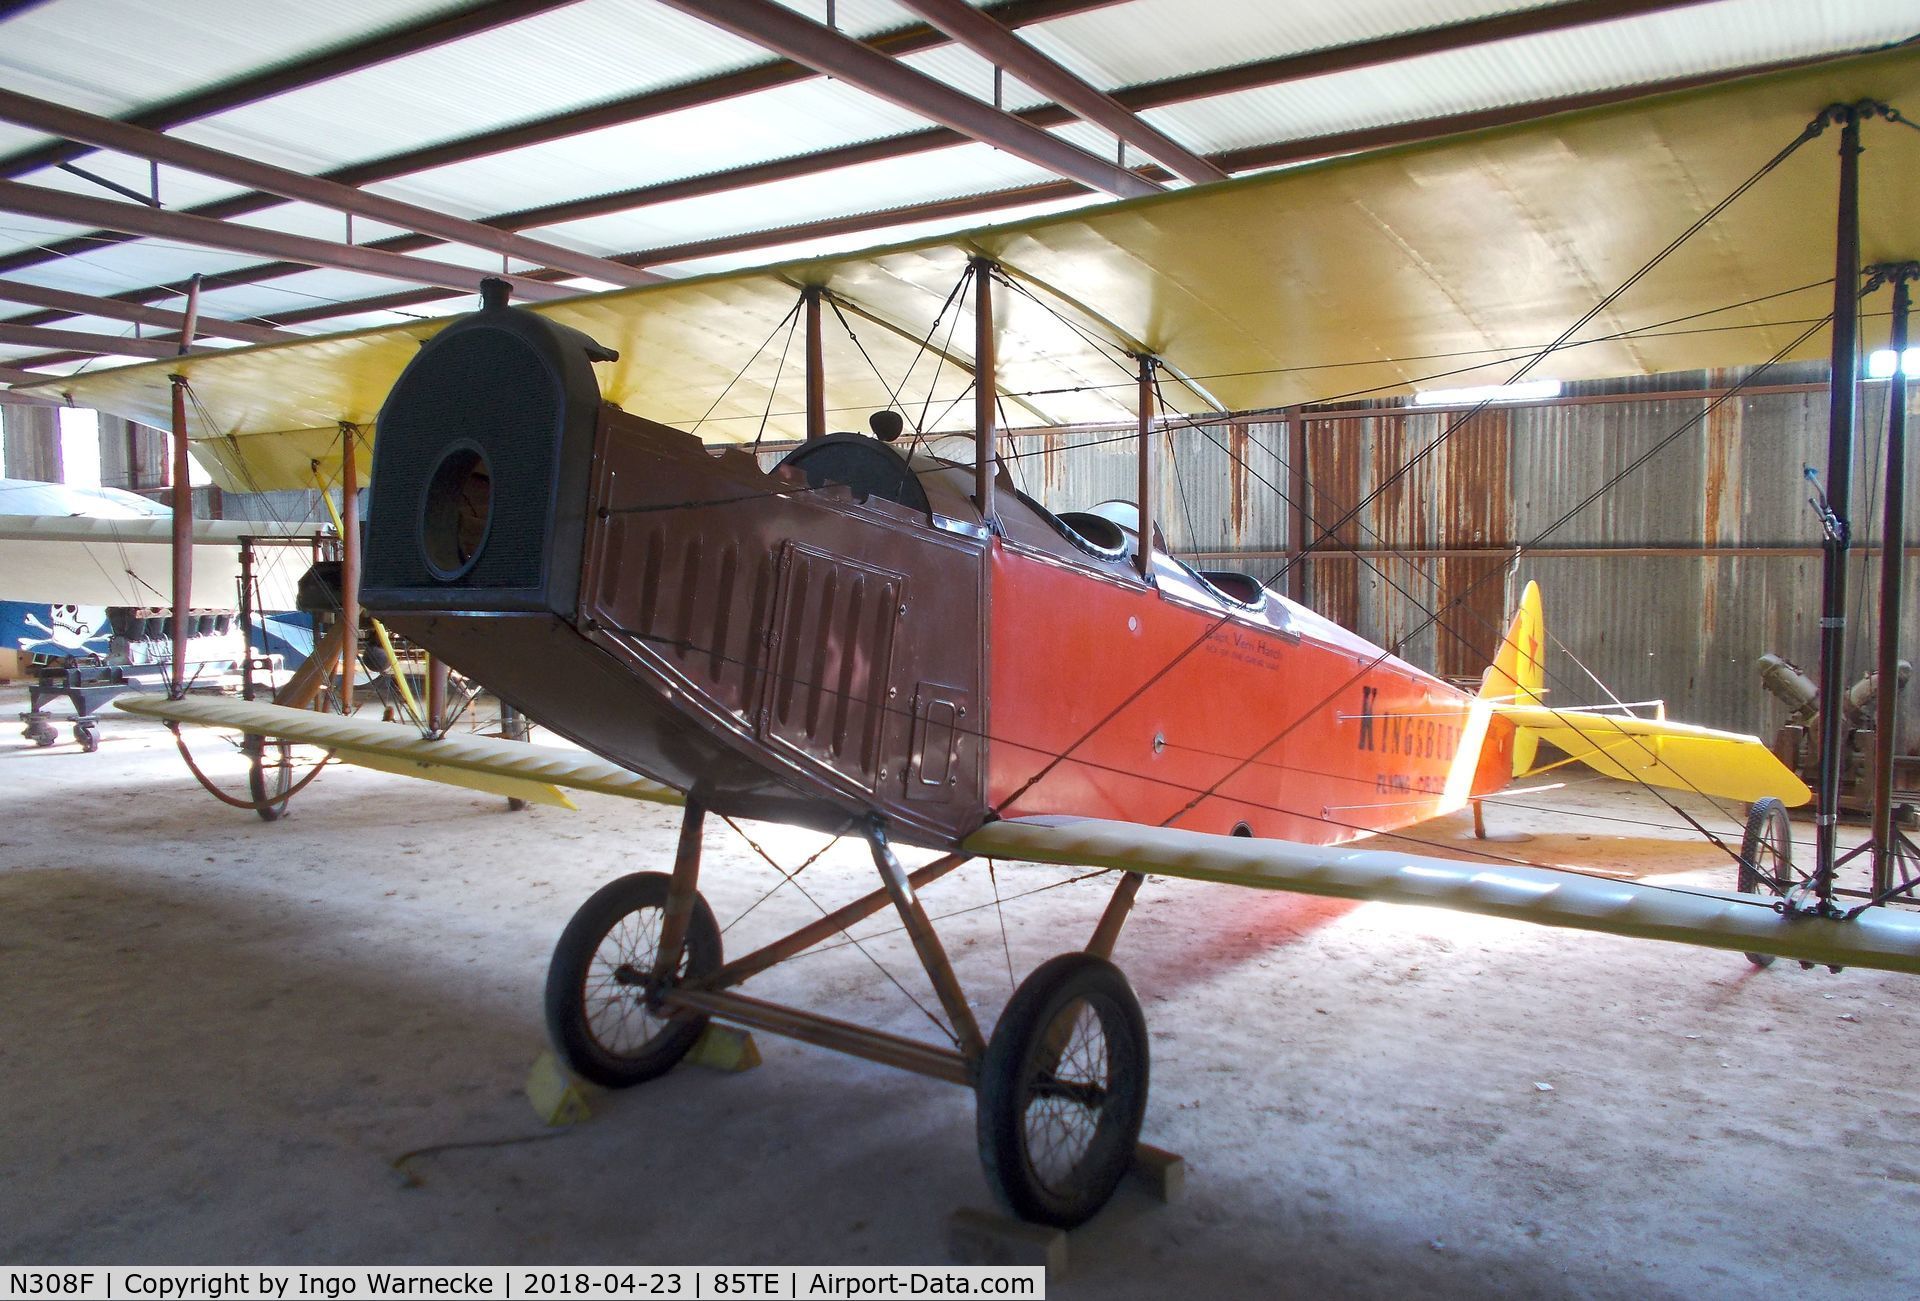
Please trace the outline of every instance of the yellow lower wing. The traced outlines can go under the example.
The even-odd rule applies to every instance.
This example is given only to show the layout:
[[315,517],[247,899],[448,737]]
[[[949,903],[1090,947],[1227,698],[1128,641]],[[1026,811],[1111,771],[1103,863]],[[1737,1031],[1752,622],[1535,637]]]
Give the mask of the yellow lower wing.
[[1750,802],[1765,797],[1778,798],[1791,807],[1809,802],[1812,791],[1756,737],[1656,719],[1553,709],[1537,705],[1495,704],[1497,714],[1591,768],[1611,777],[1716,797]]
[[1039,863],[1106,868],[1364,901],[1435,906],[1541,924],[1785,957],[1820,963],[1920,973],[1920,916],[1895,908],[1871,908],[1848,920],[1780,914],[1772,897],[1624,881],[1529,865],[1451,860],[1398,847],[1319,846],[1101,820],[1039,817],[989,823],[962,843],[964,852]]
[[116,707],[137,715],[224,728],[333,750],[343,760],[379,770],[414,776],[551,805],[572,807],[559,787],[671,804],[683,803],[680,793],[587,753],[464,733],[429,739],[413,726],[253,702],[213,699],[165,700],[134,696],[116,700]]

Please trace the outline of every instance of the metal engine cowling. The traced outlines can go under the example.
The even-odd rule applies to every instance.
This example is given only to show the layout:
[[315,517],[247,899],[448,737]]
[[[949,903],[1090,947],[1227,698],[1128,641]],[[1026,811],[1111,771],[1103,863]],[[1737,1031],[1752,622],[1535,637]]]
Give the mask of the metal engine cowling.
[[576,606],[593,444],[602,398],[590,363],[615,356],[578,331],[506,304],[504,282],[488,281],[483,310],[461,318],[427,342],[397,380],[377,419],[362,597],[371,610],[550,612],[571,618]]

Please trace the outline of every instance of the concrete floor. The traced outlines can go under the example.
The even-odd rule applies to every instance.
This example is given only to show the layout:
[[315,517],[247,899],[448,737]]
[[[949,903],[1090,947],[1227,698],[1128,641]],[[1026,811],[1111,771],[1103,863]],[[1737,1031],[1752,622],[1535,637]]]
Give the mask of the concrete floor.
[[[673,812],[585,796],[582,811],[505,812],[499,800],[349,769],[330,769],[276,826],[216,804],[193,785],[159,727],[115,716],[97,755],[0,739],[0,1170],[0,1260],[39,1263],[906,1263],[943,1261],[947,1214],[988,1200],[974,1152],[972,1100],[956,1089],[763,1037],[764,1068],[737,1076],[684,1068],[649,1086],[594,1098],[591,1121],[543,1132],[520,1089],[544,1042],[539,999],[550,947],[573,908],[610,876],[670,861]],[[1345,904],[1154,880],[1116,954],[1146,1005],[1155,1060],[1145,1138],[1190,1160],[1188,1197],[1166,1208],[1131,1190],[1075,1237],[1055,1297],[1318,1295],[1882,1296],[1920,1291],[1920,1105],[1914,981],[1870,972],[1752,971],[1738,955],[1551,931],[1422,910]],[[1649,798],[1588,782],[1494,816],[1535,838],[1495,848],[1541,862],[1703,869],[1686,879],[1727,885],[1732,871]],[[1018,973],[1085,940],[1105,898],[1102,882],[1065,886],[1007,904],[1005,946],[987,872],[970,867],[927,892],[935,914],[987,903],[941,927],[986,1025]],[[856,949],[841,948],[770,972],[748,990],[909,1034],[934,1031]],[[778,882],[733,831],[711,829],[705,889],[724,925]],[[849,843],[801,878],[828,907],[870,889],[871,865]],[[787,888],[726,936],[735,954],[816,913]],[[820,838],[751,827],[784,866],[797,865]],[[1003,897],[1064,880],[1058,870],[1010,865],[997,872]],[[893,934],[868,950],[920,994],[908,946]],[[1438,842],[1464,843],[1456,819],[1433,826]]]

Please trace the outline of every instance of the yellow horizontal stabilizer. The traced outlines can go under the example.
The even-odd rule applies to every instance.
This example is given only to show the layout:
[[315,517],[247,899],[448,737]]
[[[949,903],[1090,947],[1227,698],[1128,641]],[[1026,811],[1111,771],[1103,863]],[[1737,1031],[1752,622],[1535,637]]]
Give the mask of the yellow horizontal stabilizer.
[[961,849],[977,855],[1059,865],[1100,867],[1363,901],[1435,906],[1540,924],[1785,957],[1814,963],[1920,973],[1920,917],[1897,908],[1873,908],[1846,920],[1780,914],[1771,898],[1690,887],[1679,889],[1540,867],[1453,860],[1395,849],[1319,846],[1092,819],[1032,818],[990,823],[964,841]]
[[[411,772],[421,766],[496,777],[530,787],[542,784],[667,804],[684,803],[681,793],[587,753],[464,733],[428,739],[414,726],[245,701],[214,699],[169,700],[131,696],[115,700],[116,707],[137,715],[225,728],[325,748],[364,766],[451,781],[449,775]],[[485,790],[551,804],[556,800],[524,791],[478,786]]]
[[489,771],[393,758],[367,751],[342,748],[333,751],[334,756],[345,763],[394,775],[424,779],[467,789],[548,806],[574,810],[578,808],[557,786],[546,782],[537,782]]
[[1746,802],[1772,796],[1793,807],[1809,802],[1812,791],[1756,737],[1663,720],[1517,704],[1495,704],[1496,713],[1600,773],[1618,779]]

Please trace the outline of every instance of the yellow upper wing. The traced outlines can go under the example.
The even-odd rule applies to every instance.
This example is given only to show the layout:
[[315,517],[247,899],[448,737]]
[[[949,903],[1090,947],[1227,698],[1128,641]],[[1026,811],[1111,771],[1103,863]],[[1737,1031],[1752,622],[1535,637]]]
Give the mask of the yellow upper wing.
[[[752,439],[771,405],[770,436],[800,435],[800,347],[779,371],[779,333],[800,283],[825,284],[850,304],[850,321],[877,367],[896,384],[971,255],[987,253],[1042,298],[1079,303],[1079,324],[1093,334],[1157,353],[1230,409],[1291,405],[1376,388],[1401,389],[1433,373],[1484,365],[1478,383],[1503,376],[1512,356],[1549,342],[1772,156],[1827,104],[1873,96],[1920,116],[1920,51],[1903,49],[1494,130],[888,248],[542,304],[534,310],[586,331],[622,354],[599,369],[605,394],[626,409],[723,441]],[[1582,333],[1539,372],[1563,379],[1747,364],[1767,358],[1828,308],[1836,161],[1832,136],[1808,145]],[[264,489],[310,487],[309,461],[336,462],[339,422],[371,423],[393,379],[439,322],[134,366],[48,382],[78,402],[161,427],[168,423],[168,374],[185,372],[211,423],[191,422],[225,487]],[[1132,373],[1021,293],[1000,294],[1000,378],[1015,423],[1060,424],[1128,418]],[[1868,260],[1915,255],[1909,215],[1920,208],[1920,132],[1871,123],[1863,184],[1863,248]],[[830,313],[825,337],[833,424],[850,428],[892,398]],[[945,364],[931,411],[963,393],[971,377]],[[900,400],[917,413],[935,367],[923,363]],[[1200,410],[1203,400],[1172,384],[1170,403]],[[971,413],[959,402],[946,419],[957,428]],[[1885,330],[1870,316],[1869,342]]]

